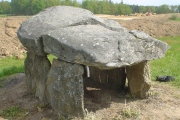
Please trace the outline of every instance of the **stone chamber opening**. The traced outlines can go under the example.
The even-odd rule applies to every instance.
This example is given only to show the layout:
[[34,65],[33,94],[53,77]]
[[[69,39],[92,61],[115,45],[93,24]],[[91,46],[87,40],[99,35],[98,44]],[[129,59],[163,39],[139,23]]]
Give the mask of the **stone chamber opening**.
[[110,70],[101,70],[95,67],[85,66],[84,67],[84,72],[83,76],[84,86],[84,108],[88,110],[89,111],[95,111],[101,109],[110,107],[111,102],[119,101],[124,102],[123,100],[122,101],[119,99],[127,97],[125,96],[128,95],[129,95],[128,81],[126,77],[126,72],[125,67],[112,69]]

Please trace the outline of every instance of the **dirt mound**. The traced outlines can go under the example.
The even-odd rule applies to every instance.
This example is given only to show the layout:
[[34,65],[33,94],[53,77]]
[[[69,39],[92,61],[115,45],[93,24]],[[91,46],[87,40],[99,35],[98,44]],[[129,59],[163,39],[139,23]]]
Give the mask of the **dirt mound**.
[[[180,22],[171,20],[168,19],[170,18],[172,14],[165,14],[163,15],[156,15],[150,16],[140,17],[130,20],[118,20],[116,19],[121,25],[125,27],[129,30],[134,30],[134,29],[138,30],[143,31],[154,37],[158,37],[171,36],[176,36],[180,35]],[[180,14],[178,14],[176,15],[180,17]]]
[[[129,17],[125,16],[123,17],[119,16],[105,15],[97,15],[97,16],[105,18],[112,19],[118,21],[121,25],[125,27],[129,30],[137,29],[138,30],[143,31],[149,34],[154,37],[173,36],[175,36],[180,35],[180,22],[172,21],[169,20],[169,16],[170,18],[172,14],[167,14],[163,15],[157,15],[141,17]],[[22,17],[24,16],[19,17],[15,16],[11,16],[11,17],[4,18],[0,18],[0,59],[1,57],[12,56],[20,56],[24,53],[26,52],[25,49],[19,41],[16,34],[17,32],[17,30],[23,21],[24,21],[29,17]],[[180,17],[180,14],[176,14],[176,15]]]
[[[120,92],[116,92],[107,88],[102,86],[94,85],[94,87],[88,86],[85,91],[85,97],[84,99],[87,116],[85,120],[126,120],[130,119],[147,120],[179,120],[180,116],[180,107],[179,109],[180,101],[180,91],[174,88],[168,86],[162,83],[156,84],[158,83],[153,83],[150,92],[150,97],[147,99],[138,99],[131,96],[124,91]],[[26,93],[25,78],[24,74],[17,74],[12,76],[5,81],[4,85],[6,86],[0,88],[0,113],[2,113],[4,109],[9,108],[13,106],[17,106],[25,111],[21,113],[21,115],[17,118],[12,118],[10,119],[27,120],[54,120],[58,118],[53,114],[52,109],[46,104],[38,102],[38,99],[31,95]],[[80,120],[80,118],[73,118],[77,120]],[[0,120],[3,119],[1,116]]]
[[162,14],[160,15],[142,16],[122,16],[104,15],[96,15],[103,18],[105,18],[115,20],[121,24],[121,25],[129,30],[134,30],[134,29],[146,32],[147,33],[153,37],[157,37],[172,36],[176,36],[180,35],[180,22],[178,21],[169,20],[169,18],[173,15],[177,15],[175,16],[180,17],[180,14]]
[[17,37],[17,30],[21,24],[21,23],[27,19],[27,17],[8,17],[6,18],[0,18],[0,57],[15,56],[21,56],[21,54],[25,53],[25,49],[19,41]]

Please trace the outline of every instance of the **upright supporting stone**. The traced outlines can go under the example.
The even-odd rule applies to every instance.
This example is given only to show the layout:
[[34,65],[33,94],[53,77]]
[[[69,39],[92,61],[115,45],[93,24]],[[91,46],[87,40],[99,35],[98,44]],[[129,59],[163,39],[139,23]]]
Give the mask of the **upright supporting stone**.
[[45,92],[47,79],[47,75],[50,69],[51,64],[50,63],[47,57],[48,56],[38,56],[31,53],[27,53],[27,57],[25,61],[25,71],[26,79],[27,89],[29,93],[33,93],[34,94],[38,97],[39,97],[40,101],[44,101],[44,102],[46,101]]
[[125,68],[119,68],[108,70],[101,70],[97,68],[93,67],[90,67],[90,78],[92,78],[92,80],[98,81],[100,83],[107,85],[113,89],[118,90],[122,90],[124,88],[126,79]]
[[67,62],[55,59],[54,59],[50,70],[48,75],[47,86],[47,97],[49,102],[57,115],[68,117],[71,116],[84,116],[84,103],[83,99],[84,95],[83,81],[83,77],[82,76],[84,71],[83,66],[77,64],[67,63]]
[[148,61],[144,62],[143,62],[136,65],[126,67],[126,71],[127,75],[128,83],[130,90],[131,94],[137,97],[144,98],[148,97],[148,90],[149,90],[151,85],[150,84],[150,69]]

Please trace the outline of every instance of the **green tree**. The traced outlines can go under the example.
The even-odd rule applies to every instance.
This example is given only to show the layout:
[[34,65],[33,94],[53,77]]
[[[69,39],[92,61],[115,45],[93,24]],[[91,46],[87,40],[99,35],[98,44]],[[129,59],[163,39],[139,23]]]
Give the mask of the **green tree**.
[[148,10],[149,9],[145,6],[139,6],[139,12],[142,13],[146,13]]
[[[64,5],[68,6],[72,6],[79,7],[81,5],[76,1],[78,0],[55,0],[56,2],[56,5]],[[60,3],[58,4],[58,2],[57,1],[60,1]],[[54,4],[54,6],[55,6],[55,5]]]
[[0,3],[0,14],[7,14],[11,13],[11,9],[10,2],[4,1],[2,0]]
[[165,13],[170,13],[171,10],[168,8],[171,8],[167,5],[165,4],[160,6],[156,9],[156,13],[160,14]]
[[170,9],[172,13],[178,12],[178,6],[176,5],[172,5],[171,4]]
[[83,8],[89,10],[94,13],[94,9],[95,9],[93,5],[94,3],[93,2],[95,1],[91,0],[83,0],[82,5]]
[[108,0],[103,0],[105,1],[100,1],[99,4],[99,8],[101,9],[101,13],[99,14],[110,14],[110,2],[109,4]]
[[0,4],[0,14],[4,13],[3,12],[3,10],[1,6],[1,1]]
[[61,0],[43,0],[46,8],[59,5],[61,4]]
[[43,0],[31,0],[30,6],[31,12],[30,14],[36,14],[45,8],[46,6]]
[[180,5],[178,5],[177,9],[178,7],[178,13],[180,13]]
[[28,0],[12,0],[11,2],[12,12],[13,14],[20,15],[25,15],[29,14],[30,8],[30,2],[32,1]]
[[117,8],[115,3],[114,5],[114,3],[110,1],[110,14],[115,15],[117,15],[118,9]]
[[130,5],[130,7],[133,13],[139,13],[140,12],[139,7],[138,5]]
[[154,12],[155,14],[156,8],[155,10],[155,6],[148,6],[153,14]]
[[128,15],[132,13],[132,10],[129,5],[121,4],[119,4],[118,7],[118,14],[123,15]]
[[71,6],[79,7],[80,6],[77,1],[78,0],[73,0],[71,4]]

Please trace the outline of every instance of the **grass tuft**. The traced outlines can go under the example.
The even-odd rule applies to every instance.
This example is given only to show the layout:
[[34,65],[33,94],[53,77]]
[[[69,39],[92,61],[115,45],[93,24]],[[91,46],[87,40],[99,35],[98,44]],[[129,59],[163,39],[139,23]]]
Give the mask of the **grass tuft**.
[[114,116],[113,120],[127,120],[125,119],[131,120],[135,120],[139,119],[139,118],[141,114],[140,109],[139,109],[136,107],[125,106],[122,110],[119,115]]
[[14,118],[20,116],[20,112],[21,113],[25,111],[21,108],[17,106],[11,106],[13,107],[9,107],[3,110],[1,114],[0,112],[0,115],[6,118]]
[[122,114],[123,118],[125,118],[138,119],[140,115],[140,110],[136,108],[126,107],[121,111],[121,116]]

